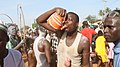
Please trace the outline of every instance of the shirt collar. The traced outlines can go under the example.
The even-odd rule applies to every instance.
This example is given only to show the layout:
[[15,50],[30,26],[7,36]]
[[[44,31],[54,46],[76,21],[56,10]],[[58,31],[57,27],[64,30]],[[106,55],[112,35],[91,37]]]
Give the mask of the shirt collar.
[[120,53],[120,41],[113,49],[116,54],[119,53]]

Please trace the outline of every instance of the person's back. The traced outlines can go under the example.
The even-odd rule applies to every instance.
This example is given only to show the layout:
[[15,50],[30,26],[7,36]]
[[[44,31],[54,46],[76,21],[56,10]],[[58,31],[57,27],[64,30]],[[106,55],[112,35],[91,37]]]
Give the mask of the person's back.
[[[99,29],[96,40],[95,41],[96,46],[95,51],[99,54],[106,54],[103,52],[106,52],[105,45],[106,45],[106,41],[103,35],[103,32],[100,30]],[[101,51],[101,49],[102,49],[102,50]]]
[[[96,44],[96,48],[95,49],[98,54],[105,54],[106,51],[105,46],[105,40],[104,36],[98,36],[95,42]],[[102,50],[101,51],[101,49],[102,49]]]
[[[49,63],[48,65],[46,57],[45,55],[45,52],[40,52],[38,49],[38,44],[41,44],[43,43],[44,39],[45,38],[40,38],[40,40],[38,36],[35,40],[33,49],[34,49],[35,54],[37,62],[37,63],[36,67],[49,67]],[[41,46],[42,46],[43,45],[41,45]]]
[[33,49],[30,49],[28,52],[28,67],[36,67],[36,63],[37,63]]
[[9,49],[8,51],[8,55],[4,58],[4,67],[25,67],[24,62],[22,59],[22,56],[20,52],[16,50]]
[[95,42],[96,47],[95,50],[99,59],[98,63],[98,67],[103,65],[108,66],[108,57],[106,47],[107,42],[106,44],[106,39],[104,38],[103,33],[100,29],[98,32],[98,36]]
[[50,56],[50,44],[48,40],[46,39],[45,39],[47,32],[44,30],[46,29],[44,29],[41,27],[40,26],[39,35],[35,40],[33,45],[33,49],[35,54],[35,57],[37,61],[37,63],[36,67],[50,67],[50,61],[51,63]]

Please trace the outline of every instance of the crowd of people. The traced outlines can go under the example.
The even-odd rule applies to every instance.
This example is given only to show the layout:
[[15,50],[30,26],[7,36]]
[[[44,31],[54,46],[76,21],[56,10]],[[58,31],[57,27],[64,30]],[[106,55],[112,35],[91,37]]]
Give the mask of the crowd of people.
[[[67,10],[63,8],[56,7],[42,14],[37,18],[36,19],[38,26],[37,26],[35,31],[28,35],[27,33],[25,37],[20,33],[18,28],[16,24],[11,24],[7,26],[3,25],[5,24],[0,23],[0,67],[119,67],[120,65],[120,58],[119,54],[120,50],[119,46],[120,32],[120,25],[119,27],[120,21],[120,10],[114,10],[107,14],[105,16],[102,21],[102,23],[95,23],[91,24],[90,25],[88,21],[83,21],[81,26],[79,26],[79,16],[74,12],[67,12]],[[50,16],[54,14],[55,13],[62,17],[63,22],[62,23],[62,27],[59,28],[61,29],[57,29],[47,22],[49,18],[50,20]],[[56,21],[56,22],[60,22],[58,16]]]

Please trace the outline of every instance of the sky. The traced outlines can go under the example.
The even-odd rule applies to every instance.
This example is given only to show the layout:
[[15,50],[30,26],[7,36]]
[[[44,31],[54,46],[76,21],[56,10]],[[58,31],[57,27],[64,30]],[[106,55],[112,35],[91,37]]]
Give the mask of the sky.
[[[99,10],[103,10],[104,8],[104,7],[106,4],[106,7],[108,7],[113,10],[114,9],[117,7],[120,8],[120,0],[106,0],[106,2],[105,5],[104,6],[104,0],[0,0],[0,20],[2,20],[4,22],[9,22],[11,23],[10,17],[13,21],[13,22],[17,24],[18,26],[19,24],[20,15],[17,14],[21,14],[20,5],[21,5],[24,17],[25,23],[25,25],[31,26],[34,21],[38,16],[47,11],[53,8],[57,7],[61,7],[65,9],[69,12],[70,11],[74,12],[78,14],[80,18],[80,22],[84,21],[87,16],[90,15],[94,15],[98,18],[100,18],[99,14],[98,16]],[[7,17],[9,16],[10,18]],[[23,18],[22,16],[21,18]],[[6,15],[3,15],[4,14]]]

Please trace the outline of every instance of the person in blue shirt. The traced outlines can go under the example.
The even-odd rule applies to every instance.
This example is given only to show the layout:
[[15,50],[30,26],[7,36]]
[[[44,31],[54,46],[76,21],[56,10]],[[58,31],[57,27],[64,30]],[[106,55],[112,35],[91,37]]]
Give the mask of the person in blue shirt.
[[105,16],[104,21],[104,35],[108,43],[109,42],[113,42],[115,45],[114,49],[113,47],[114,55],[114,60],[113,58],[114,62],[113,60],[114,64],[114,67],[120,67],[120,10],[114,10],[112,11]]
[[19,51],[12,49],[8,49],[7,50],[6,45],[9,40],[9,37],[7,33],[8,29],[7,28],[4,24],[0,24],[0,67],[25,67],[24,61],[23,60],[22,55]]

